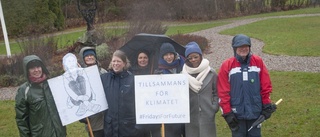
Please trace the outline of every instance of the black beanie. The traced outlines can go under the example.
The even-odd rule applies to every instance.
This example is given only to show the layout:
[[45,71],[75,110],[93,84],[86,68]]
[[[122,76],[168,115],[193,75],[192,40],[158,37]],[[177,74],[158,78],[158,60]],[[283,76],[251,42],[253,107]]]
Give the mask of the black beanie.
[[160,55],[162,59],[163,57],[166,53],[174,53],[172,54],[176,55],[176,52],[172,44],[170,43],[163,43],[161,46],[160,51]]

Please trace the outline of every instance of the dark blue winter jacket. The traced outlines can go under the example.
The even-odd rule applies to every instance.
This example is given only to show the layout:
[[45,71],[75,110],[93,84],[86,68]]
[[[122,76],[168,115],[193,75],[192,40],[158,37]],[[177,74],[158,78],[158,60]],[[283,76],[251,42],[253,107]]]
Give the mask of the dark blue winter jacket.
[[104,127],[105,135],[109,137],[122,137],[127,136],[134,137],[138,137],[138,130],[136,125],[135,114],[135,105],[134,82],[134,76],[128,71],[124,71],[117,74],[112,71],[109,72],[101,75],[101,78],[108,104],[108,111],[105,115],[105,122]]

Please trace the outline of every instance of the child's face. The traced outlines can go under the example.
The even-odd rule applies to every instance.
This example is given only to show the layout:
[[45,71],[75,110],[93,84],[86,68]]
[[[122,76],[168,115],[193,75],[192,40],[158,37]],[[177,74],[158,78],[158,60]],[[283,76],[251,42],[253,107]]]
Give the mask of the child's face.
[[169,53],[164,54],[163,59],[168,63],[172,63],[174,60],[174,56],[175,58],[174,54],[169,52]]

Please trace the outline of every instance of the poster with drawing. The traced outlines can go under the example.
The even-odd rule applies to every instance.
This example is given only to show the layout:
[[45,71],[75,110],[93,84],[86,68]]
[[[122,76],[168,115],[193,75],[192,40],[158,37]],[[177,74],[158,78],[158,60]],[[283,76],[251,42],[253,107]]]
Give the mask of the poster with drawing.
[[74,54],[69,53],[64,56],[63,60],[63,64],[65,71],[62,75],[48,80],[49,85],[51,89],[54,99],[56,105],[58,110],[61,121],[63,125],[67,125],[74,122],[92,115],[107,109],[108,105],[106,99],[97,65],[85,68],[78,67],[77,60]]

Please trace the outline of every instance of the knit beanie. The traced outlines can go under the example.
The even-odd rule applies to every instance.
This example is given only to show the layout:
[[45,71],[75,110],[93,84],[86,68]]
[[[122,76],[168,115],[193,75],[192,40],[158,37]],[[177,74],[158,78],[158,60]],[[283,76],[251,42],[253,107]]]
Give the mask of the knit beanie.
[[89,55],[92,55],[96,57],[96,54],[94,50],[88,49],[89,50],[85,50],[83,53],[83,58]]
[[185,57],[189,57],[187,56],[192,53],[197,53],[201,55],[202,55],[202,52],[199,46],[196,42],[190,42],[185,46],[186,48],[185,53]]
[[176,55],[176,52],[172,44],[170,43],[163,43],[160,48],[160,54],[162,59],[163,57],[166,53],[172,53]]

